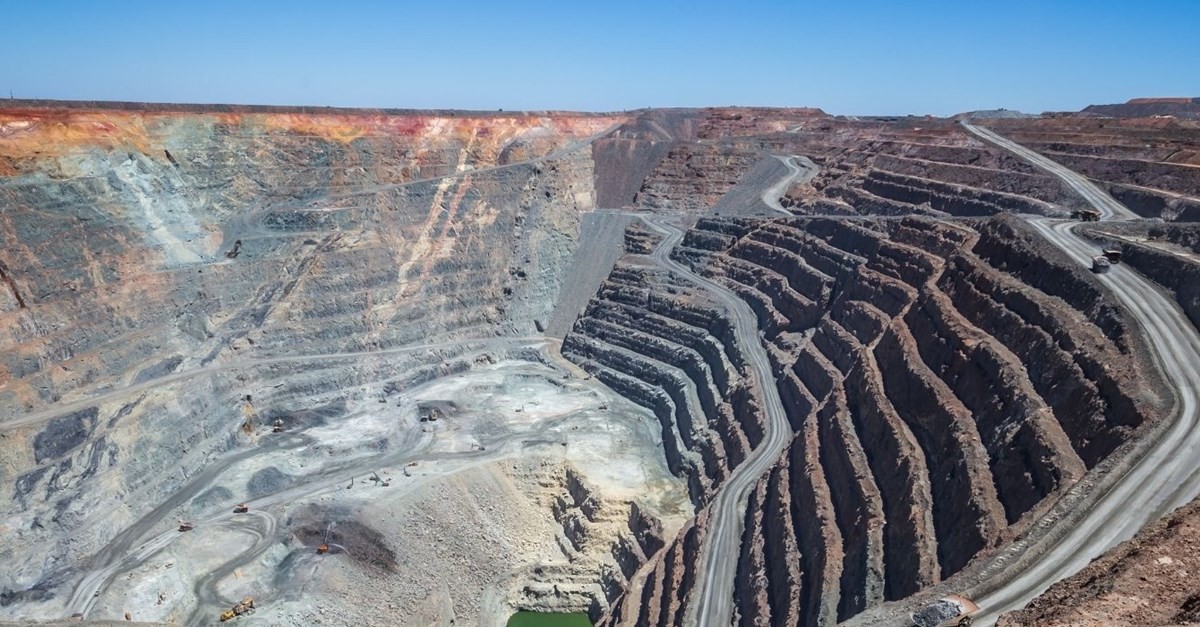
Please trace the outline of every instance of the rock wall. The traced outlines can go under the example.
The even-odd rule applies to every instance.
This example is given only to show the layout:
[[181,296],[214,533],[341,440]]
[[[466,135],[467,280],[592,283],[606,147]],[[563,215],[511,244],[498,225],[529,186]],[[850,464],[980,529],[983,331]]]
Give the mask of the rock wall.
[[597,620],[609,605],[625,592],[631,579],[645,563],[664,546],[662,523],[633,503],[607,500],[577,472],[568,466],[557,480],[563,488],[554,497],[551,507],[561,529],[559,543],[567,560],[566,564],[547,564],[535,566],[518,578],[520,582],[511,593],[510,605],[517,611],[583,612]]
[[651,409],[660,417],[664,450],[673,472],[688,479],[695,505],[707,503],[714,489],[762,438],[762,428],[752,395],[743,393],[749,384],[744,375],[745,365],[724,312],[697,291],[652,268],[619,263],[565,340],[562,353],[634,401]]
[[1107,186],[1107,191],[1117,200],[1139,215],[1148,218],[1160,218],[1167,221],[1190,222],[1200,221],[1200,200],[1133,186],[1115,184]]
[[992,189],[1005,193],[1054,204],[1084,204],[1074,193],[1065,188],[1060,179],[1041,173],[1030,173],[1017,168],[1016,164],[1003,162],[1013,169],[998,169],[977,165],[982,159],[976,159],[973,164],[947,163],[919,158],[887,154],[881,154],[874,159],[873,166],[884,172],[936,180],[947,184],[968,186],[979,189]]
[[1152,110],[1156,107],[1187,107],[1191,104],[1153,104],[1147,103],[1090,108],[1084,112],[1110,111],[1118,117],[1059,116],[1036,119],[988,120],[987,124],[1001,134],[1045,155],[1093,180],[1128,207],[1141,215],[1171,221],[1196,221],[1200,210],[1200,160],[1197,144],[1199,137],[1195,123],[1176,119],[1172,116],[1126,116],[1131,112]]
[[723,197],[761,157],[756,152],[735,146],[685,143],[675,145],[661,160],[643,182],[634,197],[633,205],[636,209],[696,213],[705,211]]
[[1193,166],[1168,163],[1098,157],[1060,153],[1051,153],[1047,155],[1071,169],[1091,178],[1125,184],[1154,188],[1195,198],[1200,196],[1200,169]]
[[612,137],[599,140],[593,144],[593,158],[596,164],[596,178],[597,206],[603,208],[619,208],[633,206],[644,182],[671,150],[674,143],[670,141],[619,137]]
[[[412,383],[471,367],[479,346],[437,348],[440,341],[536,334],[536,320],[548,319],[578,239],[580,212],[594,207],[593,164],[586,140],[623,120],[607,116],[400,114],[389,113],[5,107],[0,119],[0,419],[6,444],[0,454],[0,497],[18,543],[6,544],[0,590],[47,590],[72,567],[200,473],[253,447],[268,412],[298,412],[369,382]],[[420,343],[435,344],[426,355],[365,360],[365,354]]]
[[979,143],[959,127],[942,120],[928,120],[929,126],[909,127],[911,120],[838,121],[802,128],[789,140],[786,150],[811,156],[822,168],[811,183],[794,185],[780,202],[797,214],[987,216],[1007,212],[1057,214],[1062,208],[1083,206],[1083,200],[1056,180],[999,149]]
[[[1140,392],[1146,380],[1123,314],[1086,274],[1070,272],[1067,262],[1045,255],[1010,217],[957,223],[911,217],[890,220],[798,219],[759,220],[702,219],[673,254],[739,294],[756,313],[794,433],[786,452],[756,486],[747,510],[737,573],[735,622],[739,624],[833,624],[886,600],[903,598],[955,574],[1021,532],[1051,502],[1157,415]],[[586,367],[602,361],[682,404],[693,403],[699,410],[662,412],[663,425],[679,432],[679,472],[697,476],[698,506],[721,483],[721,473],[706,473],[696,425],[722,423],[720,406],[704,392],[673,393],[671,387],[720,388],[709,368],[721,361],[714,351],[685,359],[664,349],[700,332],[671,336],[677,325],[661,325],[655,338],[634,329],[658,294],[692,294],[686,286],[663,285],[652,268],[626,267],[615,271],[601,297],[621,304],[595,303],[575,330]],[[612,621],[632,624],[653,615],[658,624],[682,624],[677,604],[691,601],[683,585],[693,575],[678,555],[704,526],[702,513],[693,530],[679,535],[660,558],[661,569],[646,573],[642,590],[667,587],[676,592],[669,602],[658,592],[623,598],[613,605]],[[634,306],[620,331],[630,348],[605,354],[587,347],[597,337],[619,345],[618,334],[606,335],[596,320],[618,318],[608,310]],[[1069,281],[1033,277],[1034,263],[1061,269]],[[718,465],[726,473],[737,457],[727,453]],[[684,455],[700,450],[689,471]],[[625,359],[640,351],[636,369]]]

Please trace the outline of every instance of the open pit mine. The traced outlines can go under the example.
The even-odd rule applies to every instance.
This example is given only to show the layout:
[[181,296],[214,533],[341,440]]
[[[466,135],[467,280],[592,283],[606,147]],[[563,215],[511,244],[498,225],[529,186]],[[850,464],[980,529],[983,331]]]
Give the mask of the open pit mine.
[[1200,621],[1200,454],[1200,99],[1146,99],[1036,117],[989,111],[954,117],[845,118],[810,109],[671,109],[610,113],[411,111],[4,101],[0,110],[0,620],[15,623],[345,625],[630,625],[1143,625]]

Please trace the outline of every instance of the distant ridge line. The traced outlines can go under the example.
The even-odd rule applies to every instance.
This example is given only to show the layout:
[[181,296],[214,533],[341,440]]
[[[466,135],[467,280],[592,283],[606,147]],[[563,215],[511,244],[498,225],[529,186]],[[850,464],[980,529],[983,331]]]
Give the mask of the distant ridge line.
[[591,117],[602,116],[623,116],[631,113],[622,111],[598,112],[554,110],[481,110],[436,109],[370,108],[294,105],[258,105],[159,103],[112,101],[34,99],[0,99],[0,110],[24,110],[33,109],[56,110],[95,110],[158,113],[194,113],[317,114],[376,116],[453,115],[484,117],[539,116],[543,115]]

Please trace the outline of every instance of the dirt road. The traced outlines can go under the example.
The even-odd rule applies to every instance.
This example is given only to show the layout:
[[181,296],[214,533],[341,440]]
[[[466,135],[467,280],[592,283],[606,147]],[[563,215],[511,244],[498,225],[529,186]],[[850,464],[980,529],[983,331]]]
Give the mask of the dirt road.
[[725,287],[697,274],[670,258],[670,251],[683,239],[682,229],[659,218],[645,217],[649,227],[663,234],[664,238],[652,255],[656,262],[710,292],[727,307],[732,315],[737,340],[747,356],[765,412],[764,439],[731,474],[728,480],[722,485],[710,507],[712,513],[698,571],[701,575],[688,616],[688,623],[700,625],[729,625],[732,617],[734,577],[740,552],[742,524],[749,493],[759,478],[778,458],[784,449],[791,432],[765,349],[759,337],[757,317],[747,304]]
[[[1047,531],[1040,540],[1019,542],[998,557],[987,581],[975,591],[982,610],[975,624],[992,625],[1001,613],[1024,605],[1052,584],[1077,572],[1105,550],[1131,537],[1145,525],[1200,494],[1200,371],[1200,337],[1174,300],[1154,284],[1126,266],[1119,265],[1096,277],[1126,306],[1146,336],[1163,375],[1175,394],[1174,412],[1161,429],[1149,435],[1121,473],[1108,477],[1083,515],[1066,520],[1047,520],[1039,525]],[[1056,175],[1082,194],[1106,220],[1129,219],[1137,216],[1081,176],[990,131],[964,124],[968,130],[1013,152]],[[1083,265],[1090,266],[1098,246],[1074,233],[1077,223],[1030,216],[1029,222],[1048,240]]]
[[499,338],[490,336],[406,346],[389,349],[350,352],[283,356],[260,358],[249,358],[177,372],[67,403],[60,403],[41,411],[34,412],[0,423],[0,433],[35,424],[104,402],[128,396],[158,387],[224,371],[231,371],[260,368],[267,365],[289,363],[323,361],[393,355],[469,345],[477,343],[481,345],[512,344],[535,344],[558,341],[553,339],[539,336]]

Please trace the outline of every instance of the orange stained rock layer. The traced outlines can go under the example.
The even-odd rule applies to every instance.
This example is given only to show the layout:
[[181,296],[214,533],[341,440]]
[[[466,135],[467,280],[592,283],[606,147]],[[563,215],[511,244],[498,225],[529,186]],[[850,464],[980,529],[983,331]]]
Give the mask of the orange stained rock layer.
[[0,108],[0,158],[56,157],[79,149],[94,148],[108,149],[129,148],[147,152],[160,146],[159,138],[170,135],[177,125],[194,124],[201,127],[218,125],[240,127],[249,133],[289,133],[345,143],[364,137],[383,137],[487,139],[499,143],[527,135],[548,136],[560,139],[586,138],[626,121],[623,116],[563,113],[509,114],[490,115],[445,113],[415,114],[357,113],[341,111],[333,113],[152,111],[66,108]]

